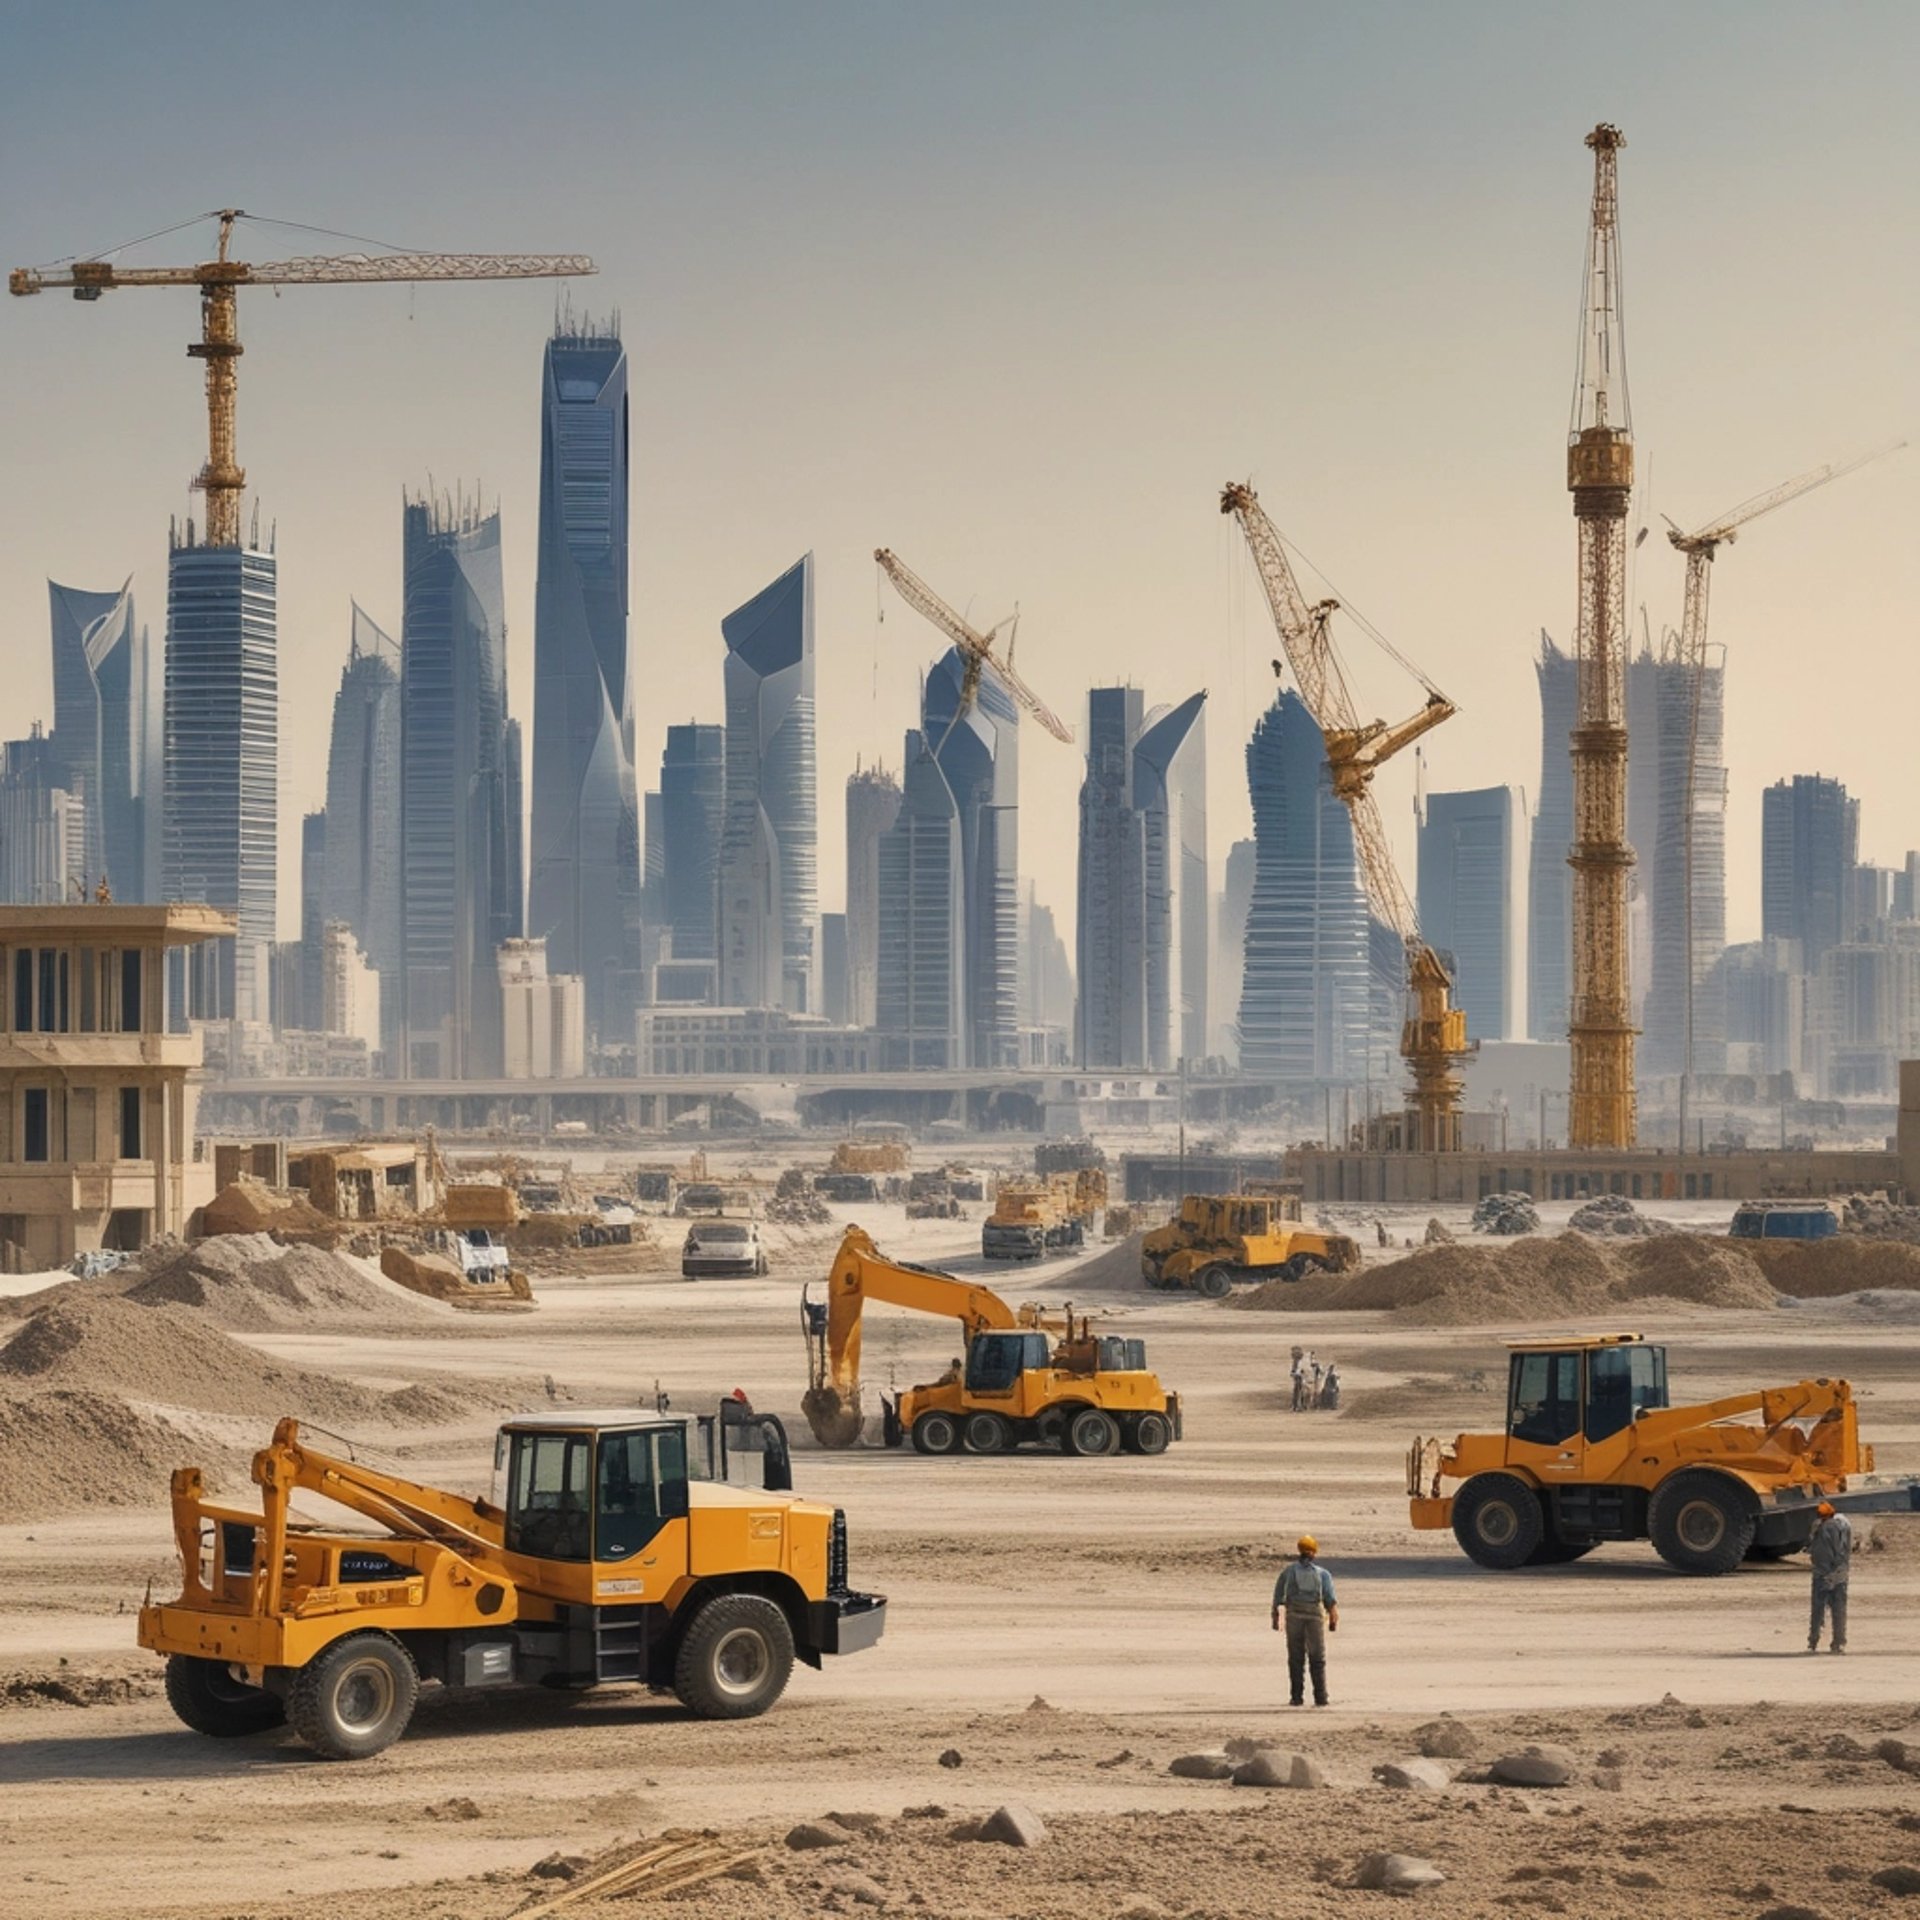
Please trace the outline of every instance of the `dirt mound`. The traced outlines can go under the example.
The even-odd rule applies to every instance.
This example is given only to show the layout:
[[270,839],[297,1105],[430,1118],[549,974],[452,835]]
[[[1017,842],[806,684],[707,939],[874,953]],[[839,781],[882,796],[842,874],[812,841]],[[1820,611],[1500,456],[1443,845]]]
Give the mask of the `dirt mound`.
[[247,1456],[235,1449],[212,1446],[153,1414],[140,1412],[116,1396],[61,1388],[0,1400],[0,1508],[12,1522],[77,1511],[158,1504],[165,1499],[172,1469],[188,1461],[204,1467],[215,1482],[234,1488],[245,1483]]
[[1742,1242],[1743,1249],[1779,1291],[1801,1299],[1824,1298],[1871,1290],[1920,1291],[1920,1247],[1892,1239],[1874,1239],[1852,1234],[1845,1234],[1810,1242],[1767,1241]]
[[243,1331],[309,1326],[314,1321],[363,1324],[422,1318],[448,1312],[391,1284],[347,1256],[310,1246],[283,1246],[264,1235],[233,1235],[194,1244],[157,1249],[142,1264],[142,1274],[126,1291],[126,1297],[142,1305],[179,1304],[200,1309],[216,1326]]
[[1144,1289],[1140,1252],[1143,1234],[1135,1233],[1072,1265],[1059,1268],[1044,1266],[1036,1270],[1036,1286],[1043,1277],[1046,1285],[1077,1298],[1088,1293],[1141,1293]]
[[1750,1260],[1723,1241],[1680,1233],[1617,1243],[1572,1233],[1546,1238],[1522,1237],[1503,1245],[1458,1243],[1435,1245],[1349,1276],[1291,1283],[1274,1281],[1235,1295],[1229,1304],[1243,1309],[1300,1312],[1385,1311],[1416,1325],[1451,1326],[1596,1314],[1626,1302],[1659,1300],[1724,1309],[1767,1309],[1775,1305],[1775,1290]]

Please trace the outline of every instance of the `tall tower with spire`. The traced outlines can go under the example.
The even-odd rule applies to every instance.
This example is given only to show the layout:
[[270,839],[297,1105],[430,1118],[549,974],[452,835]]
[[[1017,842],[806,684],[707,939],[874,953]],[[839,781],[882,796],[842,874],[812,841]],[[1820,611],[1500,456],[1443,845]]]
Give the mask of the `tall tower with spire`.
[[1577,708],[1571,743],[1574,830],[1567,860],[1573,871],[1571,944],[1575,967],[1569,1019],[1571,1066],[1568,1137],[1571,1148],[1616,1149],[1634,1145],[1637,1126],[1628,915],[1628,878],[1635,857],[1627,836],[1626,617],[1626,523],[1633,478],[1633,454],[1626,370],[1617,214],[1617,155],[1625,140],[1617,127],[1602,123],[1586,137],[1595,166],[1583,301],[1580,357],[1569,436],[1567,472],[1578,533]]

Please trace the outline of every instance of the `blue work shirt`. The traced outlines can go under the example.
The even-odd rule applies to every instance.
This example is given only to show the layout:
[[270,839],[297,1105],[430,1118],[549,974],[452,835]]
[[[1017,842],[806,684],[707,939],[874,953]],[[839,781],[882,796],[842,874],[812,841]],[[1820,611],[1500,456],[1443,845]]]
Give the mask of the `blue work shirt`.
[[1299,1615],[1316,1616],[1337,1604],[1334,1583],[1330,1572],[1316,1562],[1296,1560],[1283,1569],[1275,1584],[1272,1605],[1276,1609]]

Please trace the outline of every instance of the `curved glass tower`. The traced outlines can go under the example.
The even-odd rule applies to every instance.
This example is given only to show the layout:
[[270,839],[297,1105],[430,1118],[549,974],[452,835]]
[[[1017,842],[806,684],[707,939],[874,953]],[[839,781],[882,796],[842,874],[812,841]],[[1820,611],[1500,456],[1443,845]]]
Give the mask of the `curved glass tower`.
[[1149,1067],[1166,1072],[1185,1059],[1197,1062],[1207,1053],[1210,949],[1205,747],[1205,691],[1200,691],[1169,711],[1149,716],[1133,751],[1133,799],[1144,823],[1145,961],[1145,1024]]
[[631,1034],[640,970],[640,852],[633,754],[633,707],[628,654],[628,364],[615,325],[565,319],[547,344],[542,385],[541,493],[534,643],[534,723],[528,922],[533,937],[545,937],[550,971],[584,977],[588,1030],[604,1039]]
[[53,756],[61,785],[85,797],[85,874],[96,880],[104,873],[116,899],[131,902],[145,899],[150,835],[157,830],[147,753],[149,676],[146,634],[136,627],[130,581],[116,593],[89,592],[49,582],[54,693]]

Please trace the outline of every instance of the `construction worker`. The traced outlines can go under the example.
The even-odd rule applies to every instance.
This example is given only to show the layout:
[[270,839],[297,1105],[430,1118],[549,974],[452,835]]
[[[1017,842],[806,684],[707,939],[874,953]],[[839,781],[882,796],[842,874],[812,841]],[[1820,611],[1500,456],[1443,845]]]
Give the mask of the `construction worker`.
[[1304,1349],[1296,1344],[1291,1350],[1291,1411],[1301,1411],[1305,1405],[1305,1372]]
[[1290,1705],[1304,1705],[1304,1680],[1310,1672],[1317,1708],[1328,1705],[1326,1674],[1326,1632],[1337,1630],[1338,1612],[1332,1576],[1317,1561],[1317,1540],[1311,1535],[1301,1535],[1296,1544],[1298,1557],[1284,1568],[1275,1585],[1272,1603],[1272,1629],[1280,1632],[1284,1615],[1290,1688]]
[[1340,1381],[1336,1364],[1329,1362],[1321,1389],[1318,1403],[1320,1410],[1338,1410],[1340,1402]]
[[1818,1504],[1816,1524],[1808,1544],[1812,1575],[1808,1652],[1818,1652],[1823,1624],[1831,1611],[1831,1652],[1842,1655],[1846,1652],[1848,1587],[1852,1547],[1851,1523],[1829,1501]]

